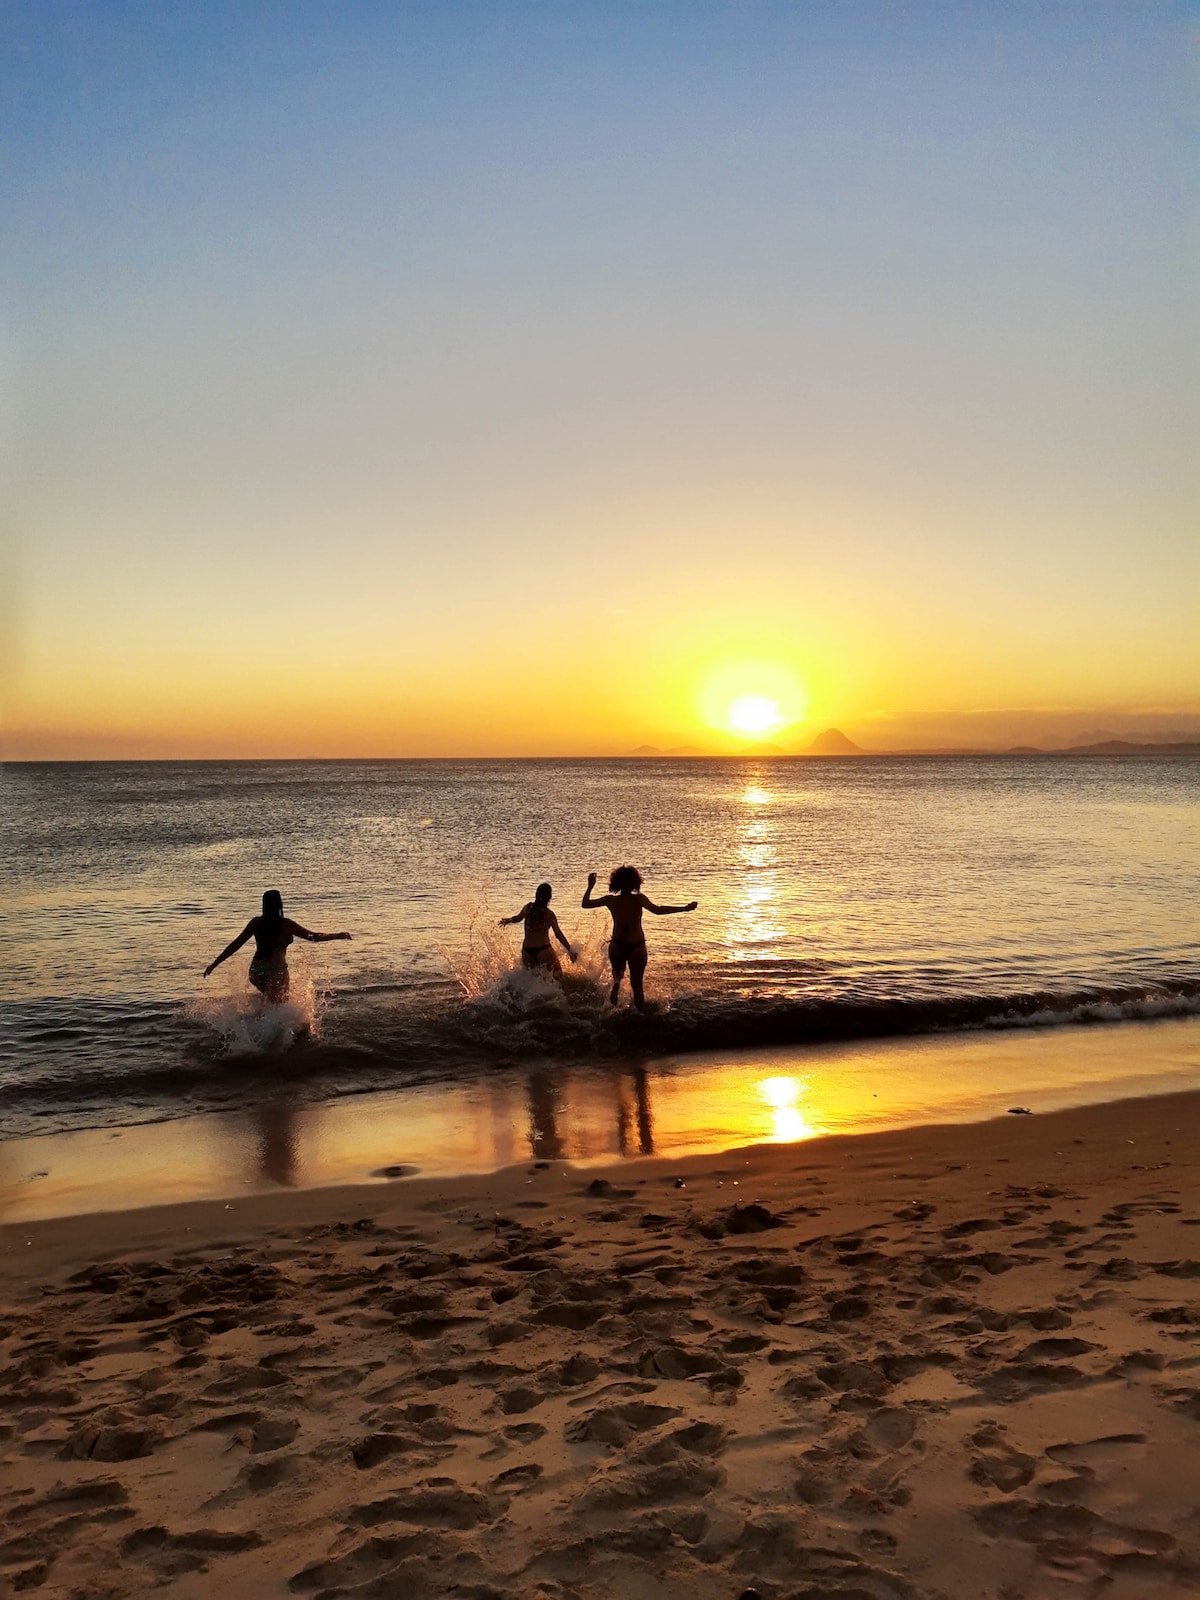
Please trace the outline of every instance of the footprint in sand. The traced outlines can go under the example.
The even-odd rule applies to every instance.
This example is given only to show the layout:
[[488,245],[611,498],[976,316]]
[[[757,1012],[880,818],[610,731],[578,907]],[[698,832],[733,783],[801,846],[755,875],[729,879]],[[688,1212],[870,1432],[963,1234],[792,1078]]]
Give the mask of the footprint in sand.
[[1035,1458],[1015,1449],[1005,1440],[1003,1428],[994,1423],[984,1423],[966,1441],[978,1451],[968,1470],[968,1476],[975,1482],[988,1487],[994,1487],[1007,1496],[1032,1481],[1038,1466]]
[[375,1593],[410,1593],[415,1586],[409,1578],[409,1563],[414,1558],[436,1556],[440,1551],[440,1542],[423,1530],[392,1537],[372,1536],[345,1553],[309,1564],[291,1577],[287,1586],[292,1592],[303,1593],[317,1590],[334,1595],[350,1594],[370,1585]]
[[917,1431],[915,1418],[907,1411],[895,1408],[885,1408],[874,1412],[857,1436],[871,1449],[891,1453],[903,1449],[913,1441]]
[[110,1463],[129,1461],[149,1455],[162,1440],[162,1435],[155,1431],[122,1424],[99,1426],[83,1423],[72,1431],[59,1453],[62,1460],[91,1460]]
[[602,1407],[568,1422],[563,1433],[570,1443],[596,1442],[622,1446],[635,1434],[645,1432],[681,1415],[677,1408],[634,1400],[621,1404]]
[[543,1470],[541,1464],[529,1463],[510,1468],[498,1475],[488,1486],[493,1493],[512,1494],[518,1493],[530,1487],[542,1476]]
[[544,1393],[539,1390],[524,1386],[517,1386],[502,1393],[499,1397],[500,1408],[506,1415],[519,1414],[529,1411],[542,1404],[546,1397]]
[[191,1572],[206,1572],[211,1557],[238,1553],[259,1547],[264,1541],[260,1533],[204,1529],[174,1534],[160,1524],[132,1530],[121,1542],[121,1556],[149,1567],[165,1579]]
[[355,1466],[361,1470],[366,1471],[397,1455],[423,1453],[427,1448],[423,1442],[408,1436],[381,1431],[366,1436],[355,1443],[350,1449]]
[[518,1445],[529,1445],[535,1443],[545,1436],[546,1428],[537,1422],[511,1424],[503,1429],[503,1434],[506,1439]]
[[387,1523],[402,1522],[425,1528],[454,1529],[464,1531],[496,1521],[504,1506],[481,1494],[462,1488],[456,1481],[446,1478],[430,1478],[400,1492],[354,1508],[351,1514],[352,1520],[363,1526],[372,1527]]
[[723,1469],[691,1455],[676,1460],[656,1461],[641,1470],[629,1470],[604,1464],[597,1468],[590,1483],[577,1500],[576,1505],[581,1512],[619,1509],[640,1504],[660,1505],[681,1499],[703,1498],[725,1482]]
[[251,1436],[250,1449],[252,1453],[272,1452],[291,1444],[299,1430],[299,1423],[295,1419],[265,1418],[256,1422]]
[[1012,1499],[978,1508],[973,1515],[984,1533],[1034,1546],[1043,1561],[1061,1571],[1064,1557],[1080,1574],[1101,1588],[1118,1574],[1135,1571],[1146,1586],[1144,1592],[1168,1593],[1173,1579],[1185,1577],[1188,1563],[1176,1558],[1177,1542],[1172,1536],[1155,1530],[1111,1522],[1079,1503],[1051,1504]]
[[1116,1362],[1111,1369],[1112,1376],[1132,1379],[1145,1372],[1162,1372],[1167,1365],[1166,1358],[1161,1351],[1149,1350],[1135,1350],[1127,1353]]
[[1045,1452],[1046,1456],[1056,1463],[1071,1465],[1082,1463],[1093,1466],[1128,1460],[1130,1451],[1135,1450],[1140,1454],[1146,1453],[1140,1448],[1148,1444],[1147,1435],[1138,1431],[1108,1435],[1081,1442],[1068,1442],[1048,1447]]

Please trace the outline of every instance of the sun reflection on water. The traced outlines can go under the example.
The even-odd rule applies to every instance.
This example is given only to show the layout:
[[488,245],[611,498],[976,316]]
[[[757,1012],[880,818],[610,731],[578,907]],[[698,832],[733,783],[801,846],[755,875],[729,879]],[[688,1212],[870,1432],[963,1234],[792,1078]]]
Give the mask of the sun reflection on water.
[[748,781],[740,796],[742,803],[750,809],[739,824],[736,852],[740,867],[737,896],[731,911],[729,934],[730,958],[736,961],[760,959],[785,935],[777,903],[778,860],[773,838],[775,826],[763,809],[773,803],[774,797],[766,787],[762,773]]
[[769,1142],[792,1143],[818,1136],[821,1130],[810,1122],[796,1103],[807,1093],[807,1085],[804,1080],[790,1076],[776,1076],[759,1080],[756,1086],[758,1095],[771,1108],[773,1124]]

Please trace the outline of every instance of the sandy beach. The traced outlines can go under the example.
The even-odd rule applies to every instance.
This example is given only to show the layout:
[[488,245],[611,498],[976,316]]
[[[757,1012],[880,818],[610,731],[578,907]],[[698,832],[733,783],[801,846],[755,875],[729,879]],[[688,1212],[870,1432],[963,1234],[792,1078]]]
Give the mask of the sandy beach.
[[834,0],[202,4],[171,0],[19,0],[0,9],[0,478],[0,1575],[3,1600],[1200,1600],[1200,565],[1193,456],[1196,4]]
[[310,1191],[11,1225],[4,1236],[2,1570],[15,1592],[114,1598],[154,1586],[173,1596],[318,1596],[733,1600],[751,1585],[767,1600],[915,1600],[919,1597],[1145,1596],[1200,1588],[1200,1207],[1196,1202],[1200,1094],[1186,1093],[1030,1116],[578,1171],[559,1162],[519,1164],[493,1176]]

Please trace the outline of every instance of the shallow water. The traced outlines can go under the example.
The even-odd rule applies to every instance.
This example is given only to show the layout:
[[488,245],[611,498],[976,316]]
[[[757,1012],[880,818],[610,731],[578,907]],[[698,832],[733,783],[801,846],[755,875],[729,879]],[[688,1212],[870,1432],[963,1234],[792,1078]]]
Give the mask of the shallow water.
[[[1200,883],[1200,762],[1131,759],[203,763],[12,765],[0,769],[0,879],[8,912],[0,930],[0,1115],[9,1134],[173,1118],[192,1110],[256,1105],[283,1088],[300,1102],[403,1085],[436,1084],[534,1062],[628,1061],[699,1051],[925,1031],[1186,1014],[1200,1009],[1200,944],[1193,912]],[[648,921],[654,1015],[611,1014],[604,1001],[604,913],[579,909],[585,874],[630,859],[643,868],[650,896],[668,904],[699,898],[697,914]],[[263,1016],[245,983],[246,951],[204,983],[200,971],[253,914],[263,888],[280,887],[289,912],[311,927],[352,930],[355,942],[294,950],[292,1008]],[[552,880],[563,929],[584,948],[564,992],[512,969],[519,938],[494,923],[519,908],[541,878]]]

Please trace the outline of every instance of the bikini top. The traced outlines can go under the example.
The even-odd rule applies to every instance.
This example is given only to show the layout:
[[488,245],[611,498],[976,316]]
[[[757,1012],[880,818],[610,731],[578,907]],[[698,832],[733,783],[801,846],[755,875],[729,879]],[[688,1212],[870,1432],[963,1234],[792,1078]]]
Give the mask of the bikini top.
[[256,948],[256,960],[269,960],[283,954],[293,941],[293,935],[284,921],[269,929],[261,927],[255,932]]

